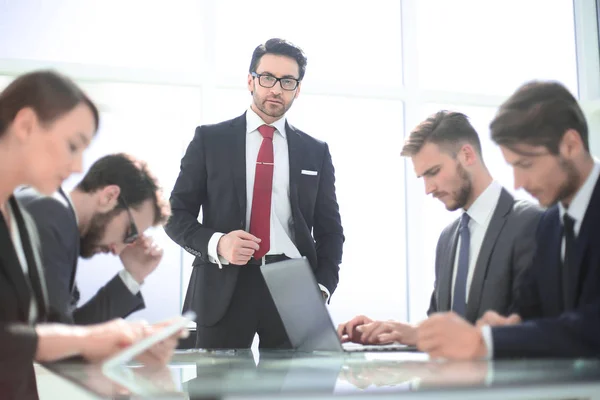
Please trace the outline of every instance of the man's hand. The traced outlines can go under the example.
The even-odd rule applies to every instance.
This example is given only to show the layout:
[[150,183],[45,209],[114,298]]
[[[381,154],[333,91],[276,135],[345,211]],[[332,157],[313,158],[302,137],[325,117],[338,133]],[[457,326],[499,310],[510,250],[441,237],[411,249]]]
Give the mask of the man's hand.
[[361,343],[370,344],[378,344],[382,345],[397,342],[407,345],[415,345],[417,341],[417,328],[411,325],[393,321],[375,321],[373,322],[362,325],[356,328],[361,334]]
[[362,344],[365,344],[359,340],[361,340],[361,333],[357,329],[359,326],[373,322],[371,319],[363,315],[359,315],[351,320],[338,326],[337,331],[339,337],[342,343],[351,342]]
[[470,360],[486,357],[487,351],[480,328],[473,326],[453,312],[435,314],[420,324],[417,329],[417,346],[420,351],[427,352],[433,358],[442,358],[456,360]]
[[220,238],[217,247],[217,253],[226,259],[229,263],[239,265],[245,265],[259,248],[260,239],[243,230],[238,230],[228,233]]
[[139,284],[142,284],[146,277],[156,269],[162,259],[163,253],[163,249],[158,246],[149,236],[143,235],[133,244],[127,247],[121,252],[120,257],[125,269],[126,269]]
[[504,317],[500,315],[494,311],[488,311],[477,321],[476,326],[481,327],[487,325],[492,326],[496,326],[513,325],[521,323],[521,319],[519,315],[515,314],[512,314],[508,317]]
[[144,322],[128,322],[121,319],[115,319],[108,322],[81,327],[82,348],[80,350],[82,356],[86,359],[92,362],[96,362],[101,361],[113,355],[124,348],[142,339],[147,335]]

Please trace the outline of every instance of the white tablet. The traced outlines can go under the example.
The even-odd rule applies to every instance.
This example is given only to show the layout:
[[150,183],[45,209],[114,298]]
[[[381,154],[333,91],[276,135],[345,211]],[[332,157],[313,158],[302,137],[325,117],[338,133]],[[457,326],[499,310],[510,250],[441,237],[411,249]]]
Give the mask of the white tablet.
[[188,311],[182,315],[176,318],[174,322],[155,333],[126,348],[104,362],[101,368],[113,368],[128,363],[134,358],[161,341],[166,339],[181,330],[186,328],[189,323],[195,320],[196,314],[192,311]]

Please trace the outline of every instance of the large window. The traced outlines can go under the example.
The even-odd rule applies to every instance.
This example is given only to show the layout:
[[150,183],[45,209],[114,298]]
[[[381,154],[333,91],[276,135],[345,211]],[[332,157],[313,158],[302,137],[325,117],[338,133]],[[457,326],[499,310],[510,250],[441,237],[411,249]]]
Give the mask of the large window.
[[[458,216],[445,210],[442,204],[424,194],[423,183],[415,178],[411,162],[399,156],[405,135],[418,123],[438,109],[454,109],[468,115],[481,136],[485,161],[495,179],[512,191],[512,173],[489,138],[488,125],[499,104],[523,82],[533,79],[559,80],[581,97],[593,129],[600,130],[600,84],[597,76],[598,46],[596,11],[588,0],[376,0],[361,4],[338,0],[296,2],[268,0],[257,3],[228,0],[121,1],[81,2],[75,0],[0,2],[0,36],[11,40],[0,40],[0,88],[21,72],[48,66],[72,75],[102,107],[102,129],[86,155],[86,166],[108,152],[127,151],[147,160],[169,194],[179,170],[179,161],[198,124],[213,123],[238,116],[246,110],[251,99],[245,84],[253,48],[270,37],[284,37],[302,46],[309,59],[301,94],[288,115],[290,123],[329,144],[336,172],[336,187],[346,238],[340,283],[329,308],[336,324],[360,312],[378,318],[421,320],[425,315],[433,285],[435,244],[443,227]],[[133,316],[155,321],[179,311],[191,271],[192,257],[168,239],[160,228],[150,232],[165,249],[165,259],[143,287],[147,309]],[[85,300],[121,268],[117,258],[100,256],[81,265],[78,280]],[[600,151],[600,145],[592,134],[592,148]],[[65,184],[69,188],[80,178],[75,176]]]

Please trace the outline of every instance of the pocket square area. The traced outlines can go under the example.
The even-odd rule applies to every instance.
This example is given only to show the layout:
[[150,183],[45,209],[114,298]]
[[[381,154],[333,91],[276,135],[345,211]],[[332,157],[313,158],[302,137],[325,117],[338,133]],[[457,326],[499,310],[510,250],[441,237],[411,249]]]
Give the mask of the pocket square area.
[[305,169],[301,170],[301,174],[306,175],[310,175],[315,176],[319,173],[317,171],[309,170],[303,170]]

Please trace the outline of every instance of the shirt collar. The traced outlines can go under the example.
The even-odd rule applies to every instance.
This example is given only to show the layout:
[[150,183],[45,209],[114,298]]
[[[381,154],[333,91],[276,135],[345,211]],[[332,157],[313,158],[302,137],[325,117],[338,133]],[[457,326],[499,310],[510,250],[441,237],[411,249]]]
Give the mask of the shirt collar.
[[76,210],[73,201],[69,192],[64,190],[65,189],[60,188],[59,191],[55,192],[53,196],[53,197],[59,201],[64,204],[65,199],[72,210],[75,216],[75,219],[78,226],[79,222]]
[[501,195],[502,187],[498,182],[492,181],[484,191],[478,196],[469,209],[465,211],[469,216],[472,219],[479,225],[485,225],[491,217],[495,209],[500,196]]
[[[582,222],[586,211],[594,190],[597,181],[600,175],[600,161],[594,158],[594,165],[584,183],[575,195],[568,209],[568,214],[577,222]],[[564,215],[567,211],[560,201],[559,204],[559,210],[561,221],[562,221]]]
[[[246,133],[251,133],[256,131],[262,125],[266,124],[258,114],[255,113],[253,109],[249,107],[246,113]],[[285,140],[286,137],[286,132],[285,128],[286,124],[286,116],[284,115],[279,119],[271,124],[267,124],[276,128],[276,129]]]

